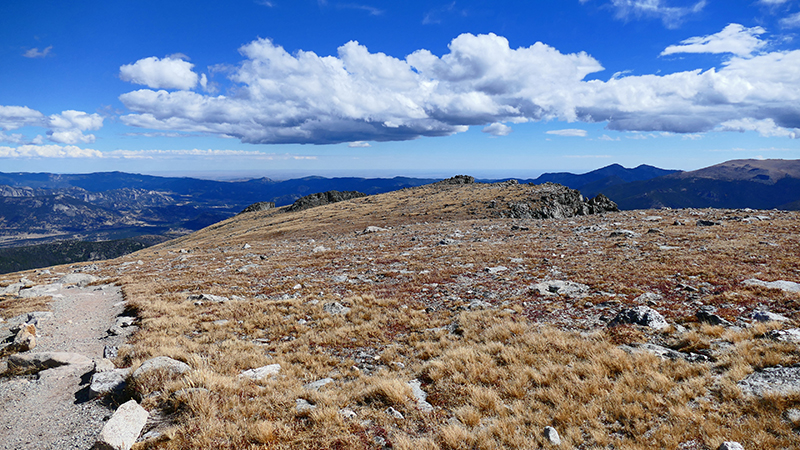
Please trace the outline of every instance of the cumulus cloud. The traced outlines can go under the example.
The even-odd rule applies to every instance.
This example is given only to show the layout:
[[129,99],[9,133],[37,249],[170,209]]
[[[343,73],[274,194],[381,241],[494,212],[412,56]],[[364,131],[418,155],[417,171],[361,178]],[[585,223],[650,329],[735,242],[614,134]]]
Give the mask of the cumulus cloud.
[[800,27],[800,12],[798,12],[781,19],[779,23],[782,27],[787,28],[796,28]]
[[764,136],[787,137],[794,139],[800,138],[800,130],[791,130],[777,126],[773,119],[768,119],[758,120],[750,118],[744,118],[727,121],[720,124],[719,128],[724,131],[737,131],[741,132],[748,131],[755,131]]
[[17,129],[25,126],[40,125],[44,119],[45,116],[40,112],[24,106],[6,106],[0,105],[0,129],[8,131]]
[[132,64],[120,66],[120,77],[123,81],[127,81],[147,86],[154,89],[192,89],[198,84],[199,76],[192,71],[194,65],[184,59],[185,55],[177,54],[162,59],[151,57],[141,59]]
[[471,125],[555,118],[575,119],[574,109],[560,98],[556,87],[568,90],[579,85],[587,74],[602,70],[602,66],[586,53],[564,54],[542,43],[513,50],[505,38],[491,34],[478,36],[464,33],[449,44],[450,52],[441,57],[421,49],[401,60],[382,53],[372,53],[355,41],[339,47],[337,56],[319,56],[312,52],[300,51],[293,55],[267,39],[259,39],[239,49],[246,58],[229,77],[239,85],[235,96],[207,96],[186,90],[173,92],[144,89],[124,94],[119,99],[134,113],[121,118],[128,125],[155,129],[213,133],[233,136],[250,143],[335,143],[359,141],[381,141],[414,139],[423,136],[444,136],[464,131]]
[[568,137],[584,137],[587,135],[587,131],[582,129],[561,129],[559,130],[550,130],[545,133],[548,134],[561,136]]
[[616,11],[616,18],[623,20],[650,18],[655,18],[661,20],[665,27],[670,28],[676,28],[681,25],[688,15],[699,13],[705,8],[707,1],[703,0],[698,1],[692,5],[680,7],[676,6],[669,6],[666,1],[658,0],[611,0],[611,5]]
[[747,28],[739,24],[728,24],[721,32],[706,36],[694,37],[681,41],[680,45],[671,45],[661,52],[661,56],[680,53],[710,53],[714,54],[729,53],[746,58],[762,48],[767,44],[757,36],[766,33],[765,29],[759,26]]
[[32,48],[26,51],[23,56],[27,58],[44,58],[52,51],[53,45],[47,47],[40,51],[38,48]]
[[494,123],[487,126],[482,129],[482,132],[490,134],[494,136],[507,136],[513,131],[511,127],[501,123]]
[[28,144],[15,147],[0,146],[0,158],[34,158],[38,157],[43,158],[98,158],[103,156],[101,152],[91,149],[85,149],[70,145],[65,146],[55,145],[34,145]]
[[757,40],[761,30],[727,27],[722,33],[683,42],[681,47],[694,46],[694,51],[725,51],[734,54],[718,68],[654,75],[631,76],[620,72],[606,81],[585,79],[587,75],[604,69],[598,61],[586,53],[565,54],[543,43],[513,49],[502,36],[462,34],[449,43],[449,51],[441,57],[420,49],[402,59],[371,51],[354,41],[340,47],[336,56],[323,56],[301,50],[292,55],[268,39],[255,40],[239,49],[245,59],[227,73],[234,86],[231,95],[212,95],[186,90],[175,91],[142,89],[120,95],[120,99],[132,113],[121,117],[125,124],[154,130],[205,133],[237,138],[244,142],[265,144],[280,143],[326,144],[366,141],[391,141],[450,135],[467,130],[469,126],[483,126],[486,132],[503,131],[501,124],[548,120],[606,122],[609,130],[650,132],[697,133],[723,129],[720,124],[736,119],[773,120],[775,126],[792,132],[800,127],[800,50],[751,55],[761,46],[753,43],[733,46],[732,41],[748,35]]
[[48,132],[48,136],[51,141],[64,144],[89,143],[93,143],[96,139],[93,134],[83,134],[83,131],[92,130],[96,130],[102,127],[103,119],[99,114],[89,114],[80,111],[68,110],[61,113],[49,116],[47,125],[52,129]]

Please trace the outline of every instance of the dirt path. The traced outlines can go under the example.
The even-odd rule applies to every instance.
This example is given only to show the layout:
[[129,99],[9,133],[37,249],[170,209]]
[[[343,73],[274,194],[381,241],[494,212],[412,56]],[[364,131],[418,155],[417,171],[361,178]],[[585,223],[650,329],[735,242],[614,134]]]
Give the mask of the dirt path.
[[[65,367],[47,370],[33,376],[0,378],[0,449],[26,450],[31,449],[90,449],[96,438],[112,411],[100,401],[88,398],[88,384],[92,369]],[[72,286],[62,288],[54,292],[54,301],[51,307],[53,317],[39,321],[37,328],[37,347],[29,353],[48,352],[66,352],[77,353],[93,359],[102,358],[105,345],[118,345],[124,341],[124,336],[108,336],[107,330],[113,325],[116,317],[122,313],[124,306],[119,288],[111,286],[97,286],[82,288]]]

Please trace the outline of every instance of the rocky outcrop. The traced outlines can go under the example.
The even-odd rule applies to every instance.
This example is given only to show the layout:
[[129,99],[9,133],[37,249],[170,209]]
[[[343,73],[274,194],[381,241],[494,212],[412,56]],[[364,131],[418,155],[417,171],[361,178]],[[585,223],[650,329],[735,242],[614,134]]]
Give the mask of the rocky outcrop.
[[471,184],[475,183],[475,178],[471,176],[465,175],[457,175],[455,176],[432,184],[439,186],[448,185],[460,185]]
[[272,209],[274,209],[276,205],[275,202],[269,202],[263,201],[259,202],[249,205],[238,214],[243,214],[247,213],[265,211]]
[[626,324],[632,324],[644,326],[657,330],[661,330],[669,327],[668,323],[660,313],[646,306],[637,306],[639,307],[625,309],[618,314],[608,325],[610,327]]
[[91,359],[79,354],[66,352],[46,352],[42,353],[34,353],[13,355],[8,358],[8,368],[11,373],[35,373],[44,370],[70,365],[91,368],[94,364]]
[[312,194],[302,197],[295,201],[292,205],[288,207],[287,211],[299,211],[319,206],[348,200],[356,198],[366,197],[366,194],[355,191],[344,191],[342,192],[334,190]]
[[538,186],[531,196],[530,201],[524,202],[508,202],[505,209],[500,209],[496,203],[490,202],[489,208],[496,209],[495,216],[522,219],[542,219],[553,218],[558,219],[583,215],[596,214],[608,211],[618,211],[617,205],[612,201],[600,193],[594,199],[588,200],[577,191],[555,183],[546,183]]

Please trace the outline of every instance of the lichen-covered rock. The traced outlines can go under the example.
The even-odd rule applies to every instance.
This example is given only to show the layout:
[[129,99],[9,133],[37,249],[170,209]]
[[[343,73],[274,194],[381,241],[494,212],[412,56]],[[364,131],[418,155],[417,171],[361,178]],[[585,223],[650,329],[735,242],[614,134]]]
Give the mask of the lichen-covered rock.
[[132,447],[145,425],[150,414],[134,400],[130,400],[119,407],[102,429],[94,448],[97,450],[128,450]]
[[666,329],[669,325],[663,316],[653,309],[646,306],[637,306],[639,307],[625,309],[618,314],[608,325],[610,327],[626,324],[632,324],[644,326],[658,330]]

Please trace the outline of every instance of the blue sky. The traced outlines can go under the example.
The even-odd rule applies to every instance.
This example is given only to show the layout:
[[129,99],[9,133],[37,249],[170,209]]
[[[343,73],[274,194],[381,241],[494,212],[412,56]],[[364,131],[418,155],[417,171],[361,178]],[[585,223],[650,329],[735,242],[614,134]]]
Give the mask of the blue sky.
[[376,175],[423,175],[532,176],[547,171],[587,171],[616,162],[631,167],[641,164],[690,170],[732,159],[753,158],[800,159],[800,0],[592,0],[395,2],[360,0],[106,1],[6,0],[0,8],[0,171],[86,172],[116,170],[141,173],[225,176]]

